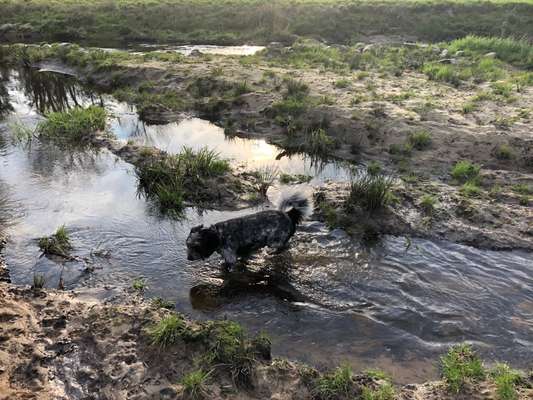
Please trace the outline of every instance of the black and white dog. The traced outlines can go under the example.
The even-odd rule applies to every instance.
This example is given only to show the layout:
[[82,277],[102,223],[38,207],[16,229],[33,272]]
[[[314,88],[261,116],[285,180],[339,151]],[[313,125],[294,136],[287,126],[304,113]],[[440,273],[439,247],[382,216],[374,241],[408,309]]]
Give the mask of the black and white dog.
[[186,242],[188,253],[188,260],[206,259],[216,251],[224,258],[227,267],[233,266],[239,256],[245,256],[256,250],[267,246],[279,252],[284,249],[295,232],[297,226],[308,213],[310,208],[310,200],[302,194],[297,193],[286,197],[281,200],[277,210],[267,210],[217,223],[206,228],[202,225],[192,228]]

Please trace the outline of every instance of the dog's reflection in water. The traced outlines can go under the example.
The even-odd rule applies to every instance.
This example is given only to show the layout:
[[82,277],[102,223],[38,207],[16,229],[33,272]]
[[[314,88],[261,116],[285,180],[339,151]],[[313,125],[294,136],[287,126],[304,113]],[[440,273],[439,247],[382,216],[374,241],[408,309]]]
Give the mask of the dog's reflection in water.
[[255,270],[249,268],[246,260],[239,261],[232,271],[224,270],[220,276],[210,279],[191,288],[190,293],[190,298],[193,308],[201,310],[214,309],[231,302],[243,295],[256,294],[265,294],[274,296],[278,298],[292,302],[303,302],[307,300],[289,281],[287,271],[292,263],[292,258],[289,252],[272,255],[261,269]]

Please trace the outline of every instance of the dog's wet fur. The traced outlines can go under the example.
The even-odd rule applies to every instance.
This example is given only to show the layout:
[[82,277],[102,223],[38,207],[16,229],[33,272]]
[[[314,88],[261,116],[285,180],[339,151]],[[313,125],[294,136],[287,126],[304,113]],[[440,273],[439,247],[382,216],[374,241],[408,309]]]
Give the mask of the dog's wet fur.
[[278,210],[270,210],[228,220],[206,227],[202,225],[192,228],[186,242],[188,253],[188,260],[194,260],[205,259],[211,256],[214,252],[218,252],[223,258],[227,267],[232,267],[240,256],[245,256],[257,250],[267,246],[276,250],[280,251],[287,247],[288,242],[295,232],[296,228],[309,211],[310,205],[309,199],[302,194],[298,193],[284,198],[279,205]]

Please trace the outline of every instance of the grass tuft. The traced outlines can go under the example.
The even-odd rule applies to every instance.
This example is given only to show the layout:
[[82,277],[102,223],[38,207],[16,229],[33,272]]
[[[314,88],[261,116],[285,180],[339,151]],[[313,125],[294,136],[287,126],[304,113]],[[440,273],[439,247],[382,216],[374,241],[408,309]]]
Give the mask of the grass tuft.
[[496,392],[498,400],[518,400],[518,394],[516,389],[516,385],[523,379],[523,377],[520,372],[513,370],[506,364],[502,363],[499,363],[491,370],[490,375],[492,379],[496,385]]
[[163,348],[170,346],[178,342],[181,337],[182,333],[186,326],[184,320],[180,317],[176,315],[171,315],[166,317],[153,327],[149,328],[148,333],[152,345],[157,345]]
[[374,175],[364,172],[359,172],[352,176],[350,184],[350,193],[347,202],[347,206],[358,205],[364,209],[371,212],[381,209],[387,205],[391,199],[392,195],[391,190],[394,182],[394,178],[379,174]]
[[61,112],[54,112],[47,114],[47,119],[38,125],[37,130],[40,136],[45,138],[62,140],[77,141],[81,140],[98,130],[104,130],[106,126],[106,120],[107,114],[104,108],[96,106],[90,106],[86,108],[77,107],[67,111]]
[[461,183],[470,182],[476,182],[479,180],[480,166],[469,161],[465,160],[456,163],[451,172],[452,177],[456,180]]
[[180,382],[184,389],[184,393],[187,398],[193,400],[204,399],[207,394],[207,390],[206,386],[211,372],[205,372],[201,369],[198,370],[194,371],[187,374],[182,378]]
[[372,389],[367,387],[363,387],[361,396],[361,400],[394,400],[395,396],[395,391],[393,386],[390,382],[386,382],[375,389]]
[[253,171],[252,175],[254,175],[257,180],[257,190],[260,196],[264,199],[267,197],[267,191],[273,184],[279,175],[279,171],[277,167],[271,165],[267,165]]
[[460,190],[461,194],[467,197],[480,197],[482,194],[482,190],[476,183],[472,181],[467,181],[469,182],[464,183]]
[[442,370],[442,375],[450,391],[456,394],[460,392],[468,382],[475,382],[485,377],[485,371],[481,361],[469,344],[460,344],[450,348],[446,355],[442,356],[440,361]]
[[408,138],[409,143],[413,146],[412,147],[418,150],[423,150],[428,148],[431,144],[432,138],[431,139],[431,134],[427,131],[418,131],[420,132],[415,132],[410,134]]
[[228,161],[220,158],[218,153],[206,147],[196,151],[185,146],[180,153],[174,156],[167,156],[151,159],[136,169],[140,190],[148,196],[154,198],[158,201],[161,211],[181,214],[184,207],[184,200],[191,199],[203,200],[207,192],[206,183],[207,179],[223,175],[231,169]]
[[497,147],[494,152],[495,157],[500,160],[510,160],[514,158],[515,156],[513,149],[507,144],[502,144]]
[[48,237],[43,237],[39,239],[38,244],[39,247],[44,254],[52,255],[56,255],[60,256],[67,257],[72,249],[72,247],[68,233],[64,225],[63,225],[58,228],[54,234]]
[[38,274],[34,274],[33,279],[33,283],[31,288],[34,290],[39,290],[43,288],[44,288],[45,283],[45,279],[44,275]]
[[437,201],[434,196],[427,194],[421,198],[420,205],[424,211],[428,214],[430,214],[434,211]]
[[139,292],[143,292],[147,287],[146,282],[144,278],[140,277],[141,278],[135,278],[132,283],[132,287],[135,291]]
[[332,400],[350,396],[353,390],[353,373],[351,367],[347,365],[339,367],[329,374],[326,374],[318,379],[314,388],[314,393],[317,398],[321,400]]

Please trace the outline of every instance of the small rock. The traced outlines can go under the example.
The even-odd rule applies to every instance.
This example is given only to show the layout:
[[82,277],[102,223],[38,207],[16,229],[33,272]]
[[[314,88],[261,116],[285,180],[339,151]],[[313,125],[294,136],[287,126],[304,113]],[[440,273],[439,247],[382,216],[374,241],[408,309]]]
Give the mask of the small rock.
[[369,44],[365,46],[362,51],[363,53],[371,50],[376,46],[373,44]]
[[447,57],[449,53],[447,49],[445,49],[440,53],[440,57],[445,58]]
[[465,52],[463,51],[458,51],[455,53],[455,57],[459,57],[464,56]]
[[177,396],[177,392],[172,388],[168,387],[160,390],[159,394],[161,400],[171,400],[176,398]]
[[495,52],[491,52],[484,54],[484,57],[487,58],[495,58],[497,57],[497,53]]
[[194,50],[193,49],[189,55],[189,56],[193,57],[197,57],[202,56],[203,53],[198,50],[199,49],[195,49]]

